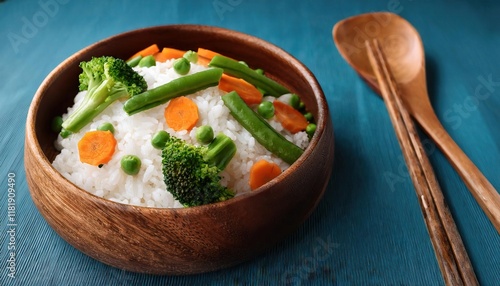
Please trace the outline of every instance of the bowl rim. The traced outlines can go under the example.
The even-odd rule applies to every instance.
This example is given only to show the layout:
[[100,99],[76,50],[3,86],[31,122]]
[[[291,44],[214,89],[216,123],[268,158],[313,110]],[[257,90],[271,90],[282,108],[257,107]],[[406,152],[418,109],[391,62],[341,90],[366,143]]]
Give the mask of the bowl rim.
[[[202,212],[210,209],[223,207],[236,204],[242,200],[269,192],[278,181],[279,177],[284,177],[293,172],[305,161],[316,147],[325,131],[330,119],[328,104],[322,89],[314,75],[303,63],[286,51],[272,43],[252,35],[226,28],[216,26],[193,24],[173,24],[144,27],[116,34],[102,39],[77,51],[57,65],[44,79],[35,93],[28,110],[26,134],[25,140],[31,139],[31,144],[33,144],[35,159],[54,176],[59,176],[63,181],[72,186],[83,196],[105,205],[123,208],[130,210],[136,210],[152,212],[175,212],[181,214],[188,214],[194,212]],[[255,190],[237,195],[233,198],[221,202],[191,207],[155,207],[141,206],[117,202],[95,195],[71,182],[56,169],[49,160],[42,149],[38,140],[34,129],[36,116],[43,93],[65,68],[65,67],[74,63],[80,55],[122,37],[130,37],[142,33],[154,31],[161,29],[176,29],[195,30],[207,33],[224,33],[226,37],[235,38],[241,40],[257,42],[265,49],[271,51],[275,54],[283,56],[295,66],[313,90],[314,99],[318,106],[318,113],[315,119],[317,128],[303,154],[276,178]],[[33,128],[28,128],[31,123]]]

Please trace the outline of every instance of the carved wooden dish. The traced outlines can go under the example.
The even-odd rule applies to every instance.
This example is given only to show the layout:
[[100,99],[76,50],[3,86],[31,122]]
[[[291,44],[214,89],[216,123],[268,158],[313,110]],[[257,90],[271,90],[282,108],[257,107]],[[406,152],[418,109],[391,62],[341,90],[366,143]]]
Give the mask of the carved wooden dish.
[[[25,166],[30,192],[35,204],[48,223],[60,236],[77,249],[99,261],[118,268],[136,272],[177,275],[199,273],[221,269],[246,261],[262,253],[294,231],[313,211],[325,191],[331,172],[334,149],[333,129],[326,100],[320,86],[312,73],[296,59],[281,49],[258,38],[222,28],[192,25],[172,25],[146,28],[117,35],[94,44],[74,54],[55,68],[44,81],[34,96],[27,119],[25,146]],[[152,43],[187,50],[195,50],[201,46],[247,62],[251,66],[263,68],[267,74],[300,95],[317,122],[317,130],[304,154],[288,169],[277,178],[257,190],[221,203],[182,209],[167,209],[140,207],[116,203],[93,195],[77,187],[62,176],[51,164],[57,153],[53,145],[57,135],[50,130],[50,122],[54,116],[64,113],[78,91],[79,63],[94,56],[107,55],[124,58]]]

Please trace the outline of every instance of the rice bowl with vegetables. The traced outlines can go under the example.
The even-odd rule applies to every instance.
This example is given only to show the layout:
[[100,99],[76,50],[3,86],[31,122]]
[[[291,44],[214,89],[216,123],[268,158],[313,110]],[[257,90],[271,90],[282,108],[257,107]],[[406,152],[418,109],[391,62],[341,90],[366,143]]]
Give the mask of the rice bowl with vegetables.
[[[165,132],[194,146],[205,146],[208,142],[200,142],[199,134],[209,126],[214,136],[223,134],[232,140],[237,150],[228,163],[219,173],[221,185],[233,191],[235,195],[250,192],[261,184],[250,183],[251,179],[252,167],[260,165],[264,162],[273,163],[272,168],[281,172],[287,169],[300,152],[295,151],[290,160],[277,155],[261,144],[262,140],[268,133],[256,137],[238,119],[225,100],[236,96],[221,84],[224,80],[234,80],[231,70],[224,69],[224,73],[218,85],[205,87],[195,92],[175,97],[188,99],[195,106],[197,117],[194,125],[175,127],[174,123],[168,124],[167,110],[173,101],[170,99],[158,105],[137,111],[127,112],[127,105],[134,99],[140,99],[140,95],[134,95],[127,99],[121,99],[114,101],[80,129],[67,137],[62,131],[56,142],[59,152],[52,164],[67,179],[88,192],[115,202],[140,206],[169,208],[187,206],[180,202],[169,192],[165,183],[161,148],[152,143],[159,132]],[[198,51],[198,60],[192,60],[193,53],[183,52],[170,58],[156,50],[153,63],[140,62],[149,56],[140,56],[140,60],[133,64],[133,69],[147,82],[147,91],[154,90],[181,78],[217,69],[217,60],[224,66],[226,58],[212,54],[207,62],[214,61],[214,65],[202,64],[203,52]],[[92,165],[81,161],[78,144],[85,135],[97,130],[110,135],[116,140],[114,151],[106,163]],[[264,122],[278,133],[279,140],[284,139],[298,149],[303,150],[308,146],[310,136],[314,129],[313,119],[304,114],[300,126],[290,132],[278,115],[270,116],[262,114],[261,118],[267,117]],[[289,92],[277,90],[270,86],[270,94],[264,93],[260,102],[277,102],[271,106],[285,109],[295,104],[289,99],[294,98]],[[64,123],[84,100],[88,91],[84,90],[76,95],[73,106],[61,117]],[[260,107],[259,100],[252,99],[248,105],[257,114]],[[124,169],[122,159],[129,159],[135,158],[124,165],[134,165],[135,170]],[[187,72],[179,70],[186,69],[186,61],[178,59],[189,59]],[[130,60],[135,60],[139,57],[134,55]],[[287,102],[286,107],[282,106],[281,102]],[[305,108],[297,106],[296,110]],[[246,92],[242,90],[238,94]]]

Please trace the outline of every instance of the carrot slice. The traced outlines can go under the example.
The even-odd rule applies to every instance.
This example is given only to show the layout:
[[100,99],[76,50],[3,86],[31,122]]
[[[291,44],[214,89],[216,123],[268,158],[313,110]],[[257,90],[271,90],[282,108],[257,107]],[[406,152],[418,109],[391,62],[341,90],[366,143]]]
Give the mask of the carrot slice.
[[170,59],[175,59],[183,57],[186,51],[181,50],[173,48],[169,48],[165,47],[166,48],[163,48],[161,52],[160,52],[155,55],[155,59],[160,62],[164,62]]
[[201,57],[205,58],[209,60],[210,60],[215,56],[220,54],[211,50],[199,47],[197,51],[198,56]]
[[196,124],[199,118],[198,109],[197,105],[190,99],[184,96],[180,96],[171,100],[165,109],[164,115],[167,125],[176,131],[185,130],[191,130]]
[[156,45],[158,44],[153,44],[139,51],[129,58],[129,60],[134,58],[138,56],[140,56],[144,57],[149,55],[153,55],[159,52],[160,51],[158,46]]
[[203,57],[199,55],[198,56],[197,64],[204,66],[208,66],[208,64],[209,64],[211,60],[207,58]]
[[275,110],[275,114],[276,118],[281,124],[284,128],[292,133],[297,133],[297,132],[305,130],[308,124],[307,120],[302,113],[291,106],[287,104],[277,100],[276,99],[273,103]]
[[79,153],[80,161],[94,166],[98,166],[109,162],[114,154],[117,141],[113,135],[109,130],[104,131],[98,130],[86,132],[77,144]]
[[209,63],[213,57],[220,54],[211,50],[199,47],[197,51],[198,57],[198,62],[197,62],[199,65],[208,66]]
[[251,189],[254,190],[270,181],[276,177],[281,174],[281,169],[276,163],[267,161],[267,160],[262,159],[253,164],[250,170],[249,183]]
[[222,76],[218,86],[220,89],[226,92],[236,91],[245,102],[248,106],[249,105],[259,104],[262,100],[263,95],[255,86],[245,81],[245,80],[230,76],[226,74],[222,74]]

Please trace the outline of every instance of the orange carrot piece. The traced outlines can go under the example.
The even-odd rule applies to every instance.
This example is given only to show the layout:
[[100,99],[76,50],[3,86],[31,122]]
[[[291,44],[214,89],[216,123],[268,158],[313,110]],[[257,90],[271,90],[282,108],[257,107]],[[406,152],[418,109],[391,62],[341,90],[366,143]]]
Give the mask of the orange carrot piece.
[[90,131],[84,134],[84,135],[77,144],[79,153],[80,161],[94,166],[98,166],[109,162],[114,154],[117,142],[115,138],[112,133],[108,130],[104,131],[98,130]]
[[190,99],[184,96],[180,96],[169,101],[169,103],[165,109],[164,114],[165,119],[169,127],[170,127],[176,131],[185,130],[191,130],[196,124],[199,118],[198,109],[197,105]]
[[215,56],[220,54],[211,50],[199,47],[197,51],[198,56],[201,57],[205,58],[209,60],[210,60]]
[[209,64],[211,60],[207,58],[203,57],[199,55],[198,56],[197,64],[204,66],[208,66],[208,64]]
[[307,120],[302,113],[291,106],[287,104],[277,100],[276,99],[273,103],[275,110],[275,114],[276,118],[281,124],[284,128],[292,133],[297,133],[297,132],[305,130],[308,124]]
[[158,46],[156,45],[158,44],[153,44],[139,51],[129,58],[129,60],[134,58],[140,55],[141,56],[143,57],[156,54],[157,53],[160,51]]
[[276,163],[267,161],[262,159],[253,164],[250,170],[249,183],[251,189],[254,190],[270,181],[276,177],[281,174],[281,169]]
[[245,102],[248,106],[249,105],[259,104],[262,100],[263,95],[255,86],[245,81],[245,80],[230,76],[226,74],[222,74],[218,87],[222,90],[226,92],[236,91]]
[[156,62],[164,62],[168,60],[170,58],[168,58],[161,52],[159,52],[153,55],[153,56]]
[[176,49],[172,48],[163,48],[160,53],[157,54],[160,62],[164,62],[171,59],[175,59],[182,58],[186,52],[186,51]]

